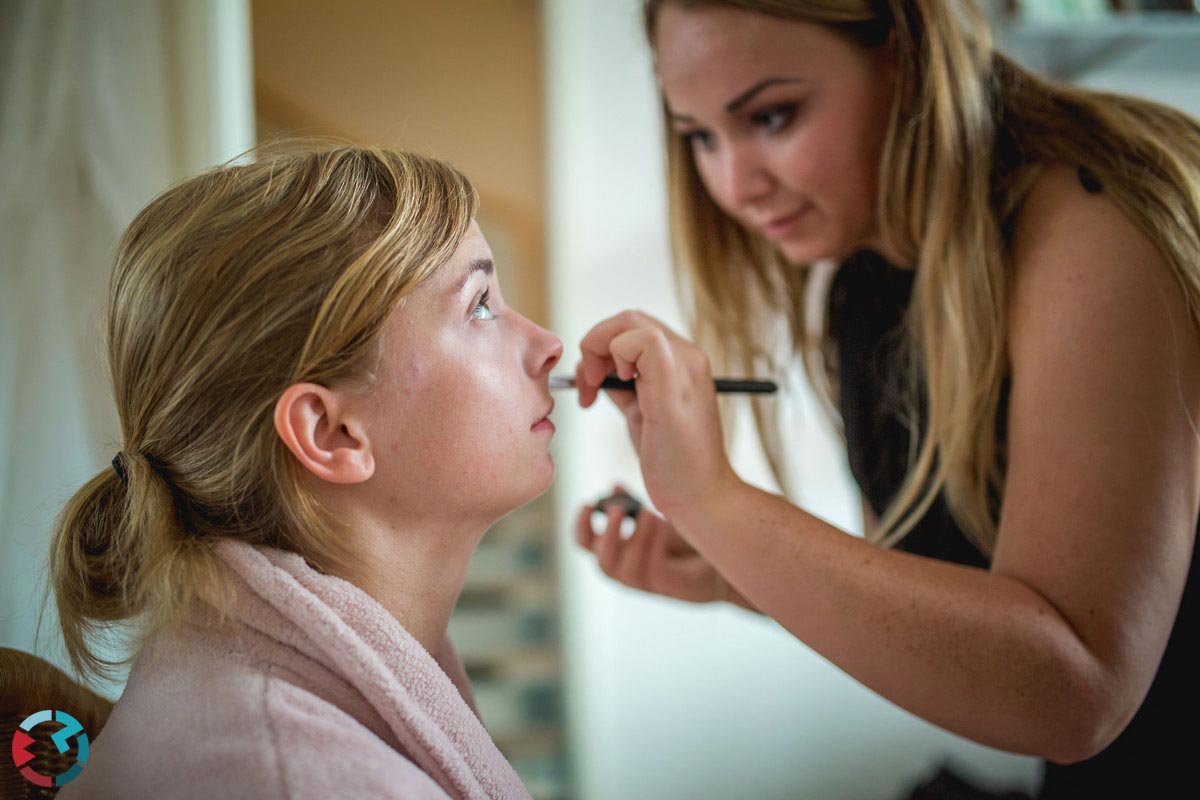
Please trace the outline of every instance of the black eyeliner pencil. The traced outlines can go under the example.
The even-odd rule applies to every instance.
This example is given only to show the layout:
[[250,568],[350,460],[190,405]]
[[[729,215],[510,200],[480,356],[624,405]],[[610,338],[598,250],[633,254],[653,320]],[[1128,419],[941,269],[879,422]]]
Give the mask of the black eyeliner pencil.
[[[774,381],[764,380],[749,380],[726,378],[715,378],[714,382],[717,393],[735,393],[764,394],[775,393],[779,387]],[[620,380],[617,376],[609,375],[602,382],[599,388],[635,391],[635,380]],[[575,376],[554,374],[549,377],[549,388],[553,390],[557,389],[576,388]]]

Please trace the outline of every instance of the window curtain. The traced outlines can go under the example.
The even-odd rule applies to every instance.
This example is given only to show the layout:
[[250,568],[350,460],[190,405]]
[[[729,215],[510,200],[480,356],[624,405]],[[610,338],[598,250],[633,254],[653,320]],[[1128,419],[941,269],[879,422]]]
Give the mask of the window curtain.
[[[139,209],[161,190],[182,177],[237,155],[254,143],[248,0],[105,0],[0,0],[0,359],[0,644],[36,653],[65,667],[52,596],[35,640],[46,579],[51,524],[66,500],[88,479],[107,467],[121,445],[107,368],[103,330],[107,285],[118,236]],[[113,698],[120,693],[120,682],[96,688]]]

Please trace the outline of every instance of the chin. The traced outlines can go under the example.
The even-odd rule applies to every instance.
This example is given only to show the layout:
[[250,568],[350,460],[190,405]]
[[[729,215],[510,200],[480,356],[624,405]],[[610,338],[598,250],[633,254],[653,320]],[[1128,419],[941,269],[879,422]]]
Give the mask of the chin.
[[802,266],[825,260],[843,261],[854,252],[854,248],[843,246],[838,243],[823,241],[784,241],[776,244],[775,248],[785,261],[794,266]]
[[547,453],[544,457],[544,461],[540,462],[529,470],[527,474],[529,480],[512,495],[502,511],[502,515],[506,515],[544,495],[552,485],[555,474],[555,467],[552,457]]
[[546,453],[544,462],[541,466],[542,471],[540,475],[539,487],[535,494],[525,502],[529,502],[544,494],[551,486],[555,477],[556,469],[552,456],[548,453]]

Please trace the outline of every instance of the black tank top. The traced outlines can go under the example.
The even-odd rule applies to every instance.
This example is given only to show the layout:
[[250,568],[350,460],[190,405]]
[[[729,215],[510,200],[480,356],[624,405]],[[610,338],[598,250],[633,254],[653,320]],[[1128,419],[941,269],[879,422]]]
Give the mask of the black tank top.
[[[899,489],[907,468],[909,433],[904,421],[899,382],[903,370],[902,321],[909,303],[914,272],[895,268],[873,253],[863,252],[846,261],[835,276],[830,291],[828,317],[831,345],[837,349],[838,403],[843,420],[851,471],[869,505],[880,516]],[[1196,683],[1200,678],[1200,644],[1197,640],[1199,577],[1194,546],[1188,580],[1170,641],[1148,696],[1130,724],[1112,745],[1090,760],[1071,765],[1047,764],[1040,798],[1200,797],[1200,767],[1192,763],[1195,738],[1191,725],[1198,710]],[[985,569],[990,562],[954,522],[941,495],[928,512],[897,547],[904,551]],[[1003,446],[1007,390],[1002,393],[997,438]],[[1090,193],[1102,190],[1093,175],[1081,169],[1080,180]],[[918,397],[919,430],[924,431],[923,401]]]

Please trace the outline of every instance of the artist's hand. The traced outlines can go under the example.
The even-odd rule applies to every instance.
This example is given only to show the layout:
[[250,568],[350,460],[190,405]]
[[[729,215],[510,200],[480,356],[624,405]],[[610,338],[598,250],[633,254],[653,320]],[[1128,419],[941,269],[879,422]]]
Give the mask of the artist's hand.
[[737,478],[725,453],[715,389],[708,356],[655,318],[639,312],[627,311],[596,324],[581,340],[581,360],[575,373],[580,403],[585,409],[595,401],[603,377],[613,373],[626,380],[636,378],[637,392],[610,391],[609,395],[624,414],[640,460],[644,483],[654,505],[674,520],[698,507],[701,502],[720,497]]
[[756,610],[750,602],[727,582],[709,562],[681,537],[669,521],[648,508],[641,508],[635,517],[636,525],[630,538],[622,539],[621,524],[628,516],[624,507],[611,503],[607,507],[607,523],[602,533],[597,534],[592,525],[592,516],[598,510],[596,505],[583,505],[577,518],[576,539],[580,546],[596,555],[598,566],[608,576],[628,586],[648,592],[689,602],[703,603],[724,600],[752,610]]

